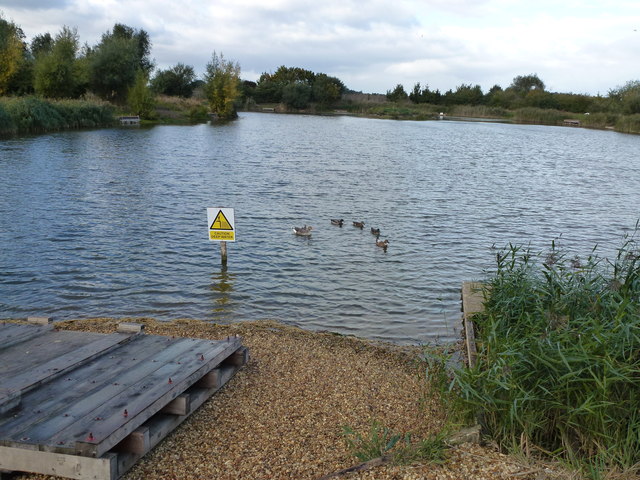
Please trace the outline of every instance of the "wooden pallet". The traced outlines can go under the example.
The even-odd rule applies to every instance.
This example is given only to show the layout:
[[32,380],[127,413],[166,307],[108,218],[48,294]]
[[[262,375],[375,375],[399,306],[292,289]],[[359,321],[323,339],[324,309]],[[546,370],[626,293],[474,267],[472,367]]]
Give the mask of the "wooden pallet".
[[104,334],[57,330],[50,324],[39,325],[0,323],[0,470],[33,472],[77,479],[115,479],[121,476],[233,376],[248,361],[248,350],[242,346],[239,336],[220,341],[178,337],[174,338],[143,334],[141,326],[122,323],[118,333]]

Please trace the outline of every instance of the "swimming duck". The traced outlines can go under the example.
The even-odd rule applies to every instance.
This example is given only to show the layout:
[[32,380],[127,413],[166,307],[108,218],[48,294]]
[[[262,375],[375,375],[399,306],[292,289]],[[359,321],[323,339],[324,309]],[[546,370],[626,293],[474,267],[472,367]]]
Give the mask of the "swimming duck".
[[371,227],[371,234],[378,236],[380,235],[380,230],[379,228],[375,228]]
[[300,236],[309,236],[311,235],[311,231],[313,227],[305,225],[304,227],[293,227],[293,233]]
[[378,237],[376,239],[376,246],[383,248],[383,249],[386,253],[388,245],[389,242],[386,238],[384,241],[380,241]]
[[363,222],[361,222],[353,221],[353,226],[358,228],[363,229],[365,224],[364,220]]
[[343,225],[343,219],[331,219],[331,223],[332,225],[336,225],[342,227]]

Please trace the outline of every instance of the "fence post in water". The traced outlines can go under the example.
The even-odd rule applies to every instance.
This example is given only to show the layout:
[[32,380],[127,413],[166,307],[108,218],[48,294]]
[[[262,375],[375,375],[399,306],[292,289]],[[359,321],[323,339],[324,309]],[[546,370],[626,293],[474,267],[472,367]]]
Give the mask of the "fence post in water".
[[221,252],[221,262],[223,266],[227,266],[227,243],[226,241],[222,241],[220,242]]

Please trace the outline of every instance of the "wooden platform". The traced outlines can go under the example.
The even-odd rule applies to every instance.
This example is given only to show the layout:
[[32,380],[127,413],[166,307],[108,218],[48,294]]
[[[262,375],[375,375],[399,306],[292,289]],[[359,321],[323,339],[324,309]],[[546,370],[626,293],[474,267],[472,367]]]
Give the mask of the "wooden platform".
[[238,336],[219,341],[179,337],[174,338],[144,334],[136,324],[122,324],[119,333],[103,334],[57,330],[50,324],[40,321],[44,325],[0,323],[0,470],[33,472],[78,479],[116,479],[123,474],[216,391],[223,386],[248,359],[248,352]]

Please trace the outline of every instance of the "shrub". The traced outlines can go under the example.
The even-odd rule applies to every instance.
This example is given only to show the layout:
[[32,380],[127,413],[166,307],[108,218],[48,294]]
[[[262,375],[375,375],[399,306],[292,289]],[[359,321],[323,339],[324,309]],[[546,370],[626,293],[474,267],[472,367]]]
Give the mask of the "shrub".
[[613,261],[601,259],[594,252],[585,260],[568,257],[553,245],[546,255],[533,255],[529,250],[512,246],[497,255],[497,272],[487,283],[485,312],[474,318],[478,328],[478,362],[474,368],[457,370],[455,383],[468,408],[482,411],[483,427],[504,449],[550,452],[584,468],[596,478],[604,468],[636,469],[640,459],[640,319],[640,259],[633,235],[628,237]]

